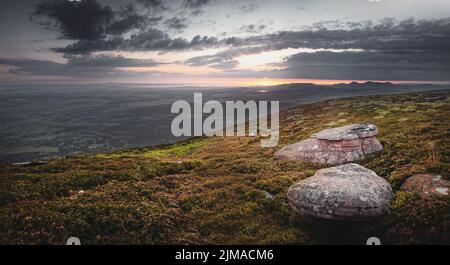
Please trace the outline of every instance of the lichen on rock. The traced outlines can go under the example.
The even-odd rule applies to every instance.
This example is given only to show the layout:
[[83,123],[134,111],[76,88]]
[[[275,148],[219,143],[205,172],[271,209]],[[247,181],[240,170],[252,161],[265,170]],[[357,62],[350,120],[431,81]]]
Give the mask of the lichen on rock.
[[287,160],[293,160],[303,162],[310,162],[335,165],[353,162],[364,159],[369,155],[382,151],[382,144],[374,137],[378,134],[378,130],[375,125],[367,123],[360,123],[336,128],[328,129],[312,134],[310,138],[291,145],[286,146],[274,154],[276,159]]
[[346,164],[338,166],[319,170],[314,176],[298,182],[290,187],[287,196],[291,206],[298,214],[328,219],[339,220],[365,220],[380,217],[386,212],[393,195],[392,189],[388,182],[371,170],[356,164]]

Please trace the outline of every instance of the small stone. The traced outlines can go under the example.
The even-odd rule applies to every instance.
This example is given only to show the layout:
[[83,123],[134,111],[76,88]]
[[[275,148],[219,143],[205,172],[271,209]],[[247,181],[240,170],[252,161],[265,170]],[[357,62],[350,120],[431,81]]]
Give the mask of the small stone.
[[436,188],[435,190],[441,194],[444,195],[448,195],[448,188]]
[[448,190],[450,187],[450,181],[442,179],[442,176],[434,174],[416,174],[407,179],[403,184],[400,189],[404,191],[416,193],[418,195],[423,198],[434,196],[448,196]]
[[337,220],[366,220],[380,217],[387,212],[393,193],[392,188],[386,180],[380,177],[373,171],[356,164],[345,164],[339,166],[318,170],[314,176],[298,182],[290,187],[287,195],[290,206],[299,214],[328,219]]
[[273,199],[274,197],[274,195],[265,190],[261,190],[264,195],[266,199]]

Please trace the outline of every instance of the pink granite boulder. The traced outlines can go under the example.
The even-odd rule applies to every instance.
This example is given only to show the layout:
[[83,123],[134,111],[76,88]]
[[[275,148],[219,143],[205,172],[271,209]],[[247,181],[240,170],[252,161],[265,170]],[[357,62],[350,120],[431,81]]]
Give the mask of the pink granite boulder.
[[392,189],[388,182],[371,170],[356,164],[346,164],[338,166],[318,170],[314,176],[298,182],[291,186],[288,191],[287,196],[290,205],[293,210],[302,215],[306,215],[320,218],[336,220],[350,220],[354,221],[367,220],[380,217],[388,211],[389,205],[393,195]]
[[314,134],[310,138],[291,145],[286,146],[275,153],[275,159],[292,160],[303,162],[313,162],[317,163],[337,165],[361,160],[367,157],[368,155],[373,154],[382,150],[382,146],[375,136],[379,133],[375,125],[367,123],[360,123],[337,128],[327,129]]

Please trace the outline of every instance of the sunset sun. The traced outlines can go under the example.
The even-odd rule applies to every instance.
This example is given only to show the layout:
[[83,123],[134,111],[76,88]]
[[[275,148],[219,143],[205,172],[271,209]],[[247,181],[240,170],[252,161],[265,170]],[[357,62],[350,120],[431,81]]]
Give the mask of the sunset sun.
[[278,85],[283,83],[282,81],[278,80],[270,79],[266,77],[265,78],[257,80],[256,80],[250,84],[254,86],[273,86]]

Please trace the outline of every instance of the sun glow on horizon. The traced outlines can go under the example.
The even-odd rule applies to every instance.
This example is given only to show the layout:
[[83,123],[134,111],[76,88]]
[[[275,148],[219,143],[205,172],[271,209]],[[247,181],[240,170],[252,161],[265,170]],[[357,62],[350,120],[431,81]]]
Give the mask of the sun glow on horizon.
[[267,78],[266,76],[265,78],[261,80],[257,80],[253,82],[249,83],[253,86],[273,86],[281,84],[279,81]]

